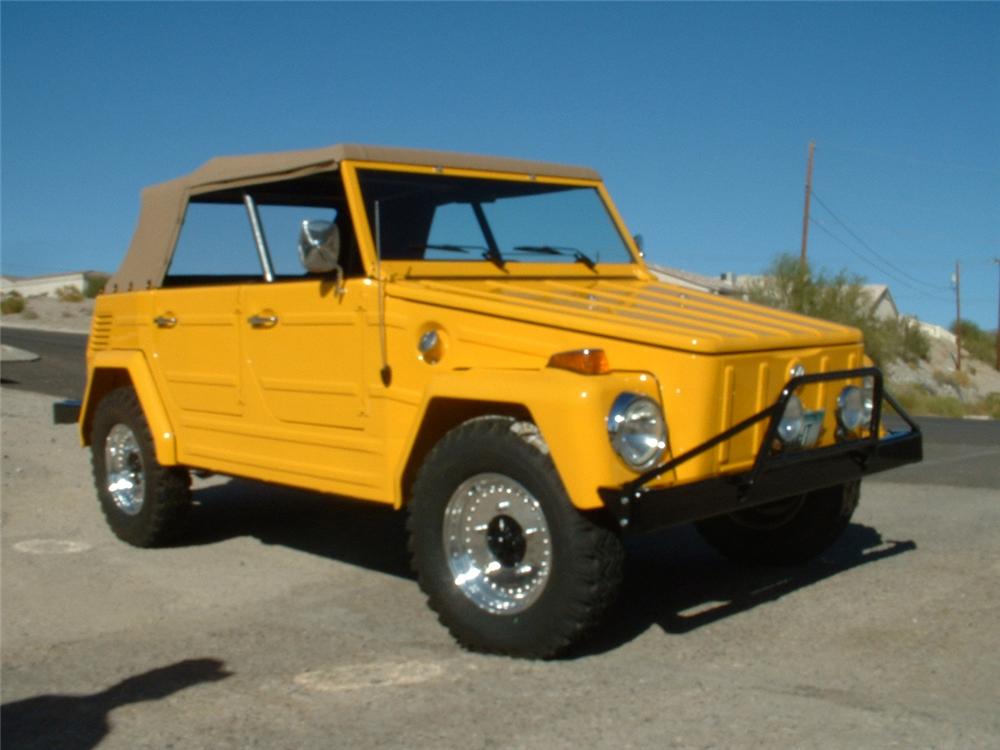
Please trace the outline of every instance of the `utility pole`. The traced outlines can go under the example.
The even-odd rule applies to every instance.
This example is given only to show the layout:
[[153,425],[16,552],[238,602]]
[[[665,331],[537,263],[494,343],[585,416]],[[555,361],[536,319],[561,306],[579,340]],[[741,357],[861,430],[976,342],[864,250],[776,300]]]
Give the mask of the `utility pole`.
[[[997,329],[995,333],[996,349],[996,369],[1000,372],[1000,289],[998,289],[998,322]],[[1000,272],[1000,257],[994,259],[993,261],[997,266]]]
[[800,259],[801,266],[805,266],[807,262],[807,249],[812,178],[815,145],[815,141],[811,139],[809,146],[805,190],[804,211]]
[[961,371],[961,327],[960,290],[960,266],[958,261],[956,261],[954,278],[956,298],[956,323],[955,327],[956,345],[956,370]]

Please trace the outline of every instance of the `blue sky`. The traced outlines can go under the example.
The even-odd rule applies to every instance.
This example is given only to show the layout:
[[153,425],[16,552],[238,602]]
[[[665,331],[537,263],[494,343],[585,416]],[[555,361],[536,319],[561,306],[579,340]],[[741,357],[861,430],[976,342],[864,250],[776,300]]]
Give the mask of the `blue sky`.
[[360,142],[469,151],[584,164],[600,170],[632,232],[643,233],[651,261],[707,274],[760,272],[779,251],[799,252],[807,143],[817,140],[814,188],[829,210],[814,202],[809,254],[814,266],[863,274],[871,282],[889,283],[901,310],[943,325],[954,319],[953,263],[962,261],[962,314],[985,328],[996,328],[1000,237],[1000,4],[655,4],[2,3],[2,200],[0,264],[4,273],[23,275],[116,267],[135,227],[140,187],[189,171],[214,155],[305,148],[339,142]]

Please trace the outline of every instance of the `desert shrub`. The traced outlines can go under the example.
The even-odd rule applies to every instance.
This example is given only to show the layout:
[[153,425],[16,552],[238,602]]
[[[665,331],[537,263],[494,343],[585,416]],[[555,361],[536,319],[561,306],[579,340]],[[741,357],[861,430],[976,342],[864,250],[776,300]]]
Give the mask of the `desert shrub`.
[[899,357],[909,364],[915,364],[922,360],[928,360],[930,353],[930,342],[926,334],[921,330],[917,321],[911,318],[905,318],[899,321],[900,335],[901,336]]
[[954,321],[949,329],[952,333],[960,333],[962,348],[967,351],[974,357],[986,363],[996,364],[996,331],[985,331],[971,321],[962,321],[960,328]]
[[84,298],[83,294],[80,289],[72,285],[67,285],[56,289],[56,295],[57,299],[62,302],[82,302]]
[[982,401],[979,408],[982,413],[994,419],[1000,419],[1000,393],[991,393]]
[[971,379],[968,373],[961,371],[947,371],[935,370],[932,374],[935,381],[939,384],[954,387],[967,387],[971,385]]
[[936,395],[931,393],[917,385],[894,385],[891,389],[894,396],[908,413],[915,416],[939,416],[959,418],[966,414],[966,406],[957,397]]
[[859,328],[864,336],[866,351],[878,365],[884,365],[899,358],[912,363],[925,358],[929,355],[929,342],[915,322],[909,318],[882,320],[877,317],[870,297],[863,288],[864,278],[841,271],[833,275],[822,272],[815,274],[810,267],[792,255],[784,254],[776,258],[760,279],[748,285],[747,292],[752,301]]
[[108,275],[100,273],[91,273],[86,276],[83,294],[88,298],[94,298],[100,294],[104,289],[109,279]]
[[24,312],[26,303],[22,295],[15,291],[4,294],[0,303],[0,313],[5,314],[14,314]]

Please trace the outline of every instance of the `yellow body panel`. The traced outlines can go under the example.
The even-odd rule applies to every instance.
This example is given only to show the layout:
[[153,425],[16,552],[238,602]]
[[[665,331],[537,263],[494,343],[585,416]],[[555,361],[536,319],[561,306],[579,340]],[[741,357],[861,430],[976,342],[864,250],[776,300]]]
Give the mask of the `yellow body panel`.
[[[613,402],[624,390],[648,395],[663,406],[669,431],[668,455],[679,455],[774,402],[796,365],[813,374],[863,366],[860,334],[853,329],[656,282],[644,266],[622,220],[599,181],[405,165],[343,161],[339,166],[366,274],[336,289],[328,277],[159,289],[102,296],[98,299],[88,356],[89,383],[83,413],[91,414],[101,394],[90,390],[101,369],[127,371],[153,429],[159,461],[403,506],[422,453],[460,419],[498,412],[532,420],[538,428],[572,500],[580,508],[599,508],[598,487],[618,486],[638,476],[614,454],[604,423]],[[580,264],[531,263],[500,268],[488,262],[379,261],[357,178],[359,168],[586,186],[596,188],[635,262],[590,268]],[[684,483],[746,469],[761,445],[762,424],[660,477],[659,484]],[[612,371],[606,375],[585,375],[547,367],[552,354],[585,348],[605,350]],[[833,441],[838,383],[809,386],[802,395],[808,409],[825,409],[823,445]],[[420,339],[431,331],[440,339],[434,359],[421,355]]]
[[84,397],[84,405],[79,426],[82,445],[89,445],[89,429],[93,414],[92,408],[103,393],[98,395],[94,391],[101,381],[97,375],[102,372],[115,372],[126,373],[137,395],[153,437],[157,461],[164,466],[177,464],[176,437],[171,422],[142,351],[114,350],[98,352],[88,357],[89,375]]
[[[634,476],[611,450],[605,420],[615,398],[625,390],[658,398],[655,379],[643,373],[618,373],[594,377],[558,370],[485,370],[442,371],[429,377],[416,375],[426,383],[423,391],[412,394],[417,403],[406,404],[396,399],[387,402],[386,415],[390,422],[389,435],[398,435],[400,439],[394,442],[393,487],[403,491],[403,476],[409,448],[413,443],[429,404],[435,399],[456,399],[476,403],[523,405],[538,428],[567,490],[576,505],[582,508],[600,507],[597,487],[623,483]],[[404,499],[401,493],[394,500],[398,504]]]

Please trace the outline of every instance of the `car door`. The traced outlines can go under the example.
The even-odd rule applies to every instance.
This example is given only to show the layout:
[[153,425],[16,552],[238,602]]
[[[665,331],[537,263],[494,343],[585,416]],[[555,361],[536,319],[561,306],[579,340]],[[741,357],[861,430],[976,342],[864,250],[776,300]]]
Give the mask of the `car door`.
[[221,418],[239,417],[243,412],[239,366],[239,287],[234,285],[156,290],[153,295],[153,368],[159,373],[166,397],[184,421],[197,417],[214,422]]
[[[368,324],[367,312],[371,307],[375,289],[359,272],[339,282],[335,274],[308,275],[299,263],[296,240],[301,221],[316,218],[316,209],[260,206],[277,275],[272,283],[249,285],[243,289],[241,330],[245,411],[243,419],[254,464],[271,480],[362,497],[378,497],[384,486],[384,453],[372,432],[371,410],[365,383],[366,358],[375,329]],[[332,219],[333,212],[326,212],[321,218]]]
[[152,348],[150,365],[167,406],[176,433],[179,459],[184,463],[213,470],[234,472],[242,466],[246,452],[241,445],[245,407],[242,396],[241,317],[240,302],[242,283],[261,279],[261,269],[247,225],[247,215],[243,206],[192,202],[188,208],[163,286],[152,293]]

